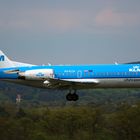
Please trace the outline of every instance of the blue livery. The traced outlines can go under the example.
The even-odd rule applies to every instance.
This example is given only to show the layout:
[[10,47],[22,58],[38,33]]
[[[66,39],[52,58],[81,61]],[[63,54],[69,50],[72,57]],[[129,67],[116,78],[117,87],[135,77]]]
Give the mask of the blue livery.
[[4,55],[1,55],[0,57],[0,61],[5,61],[5,59]]
[[72,101],[77,101],[79,97],[76,93],[76,91],[82,89],[103,88],[139,88],[140,86],[140,64],[120,64],[88,65],[62,65],[50,66],[52,65],[44,66],[37,66],[35,65],[22,63],[9,60],[5,54],[1,51],[0,52],[0,79],[5,81],[17,83],[41,88],[58,89],[65,90],[69,90],[69,92],[66,97],[67,100]]

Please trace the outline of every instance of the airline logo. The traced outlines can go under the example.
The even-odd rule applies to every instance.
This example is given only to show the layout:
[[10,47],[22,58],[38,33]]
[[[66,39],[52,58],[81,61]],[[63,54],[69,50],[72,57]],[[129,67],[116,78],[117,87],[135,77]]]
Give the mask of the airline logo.
[[130,67],[129,72],[140,72],[140,66],[133,66],[133,68],[131,68]]
[[0,62],[3,61],[5,61],[5,57],[6,56],[2,55],[0,57]]
[[37,77],[44,77],[46,75],[44,74],[40,72],[41,73],[36,74]]

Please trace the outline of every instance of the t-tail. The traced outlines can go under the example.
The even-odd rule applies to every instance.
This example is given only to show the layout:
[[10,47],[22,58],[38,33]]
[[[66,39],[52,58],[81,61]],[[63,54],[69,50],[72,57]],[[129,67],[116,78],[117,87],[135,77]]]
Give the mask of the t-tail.
[[23,66],[21,67],[28,66],[34,66],[31,64],[22,63],[10,60],[0,49],[0,68],[7,68],[16,67]]
[[14,65],[12,61],[0,50],[0,68],[5,68],[14,67]]

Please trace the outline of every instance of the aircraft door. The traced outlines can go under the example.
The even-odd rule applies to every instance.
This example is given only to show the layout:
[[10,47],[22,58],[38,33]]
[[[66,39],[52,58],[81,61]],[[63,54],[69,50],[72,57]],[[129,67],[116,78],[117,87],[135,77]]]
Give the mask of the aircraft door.
[[77,72],[77,78],[82,78],[82,72],[83,71],[79,70]]

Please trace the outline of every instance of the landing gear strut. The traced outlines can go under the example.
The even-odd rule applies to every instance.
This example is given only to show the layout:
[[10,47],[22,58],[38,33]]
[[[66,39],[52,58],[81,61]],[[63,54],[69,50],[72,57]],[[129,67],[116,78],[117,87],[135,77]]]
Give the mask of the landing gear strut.
[[66,99],[69,101],[76,101],[80,98],[79,97],[76,93],[76,89],[73,94],[72,92],[71,94],[71,90],[66,96]]

